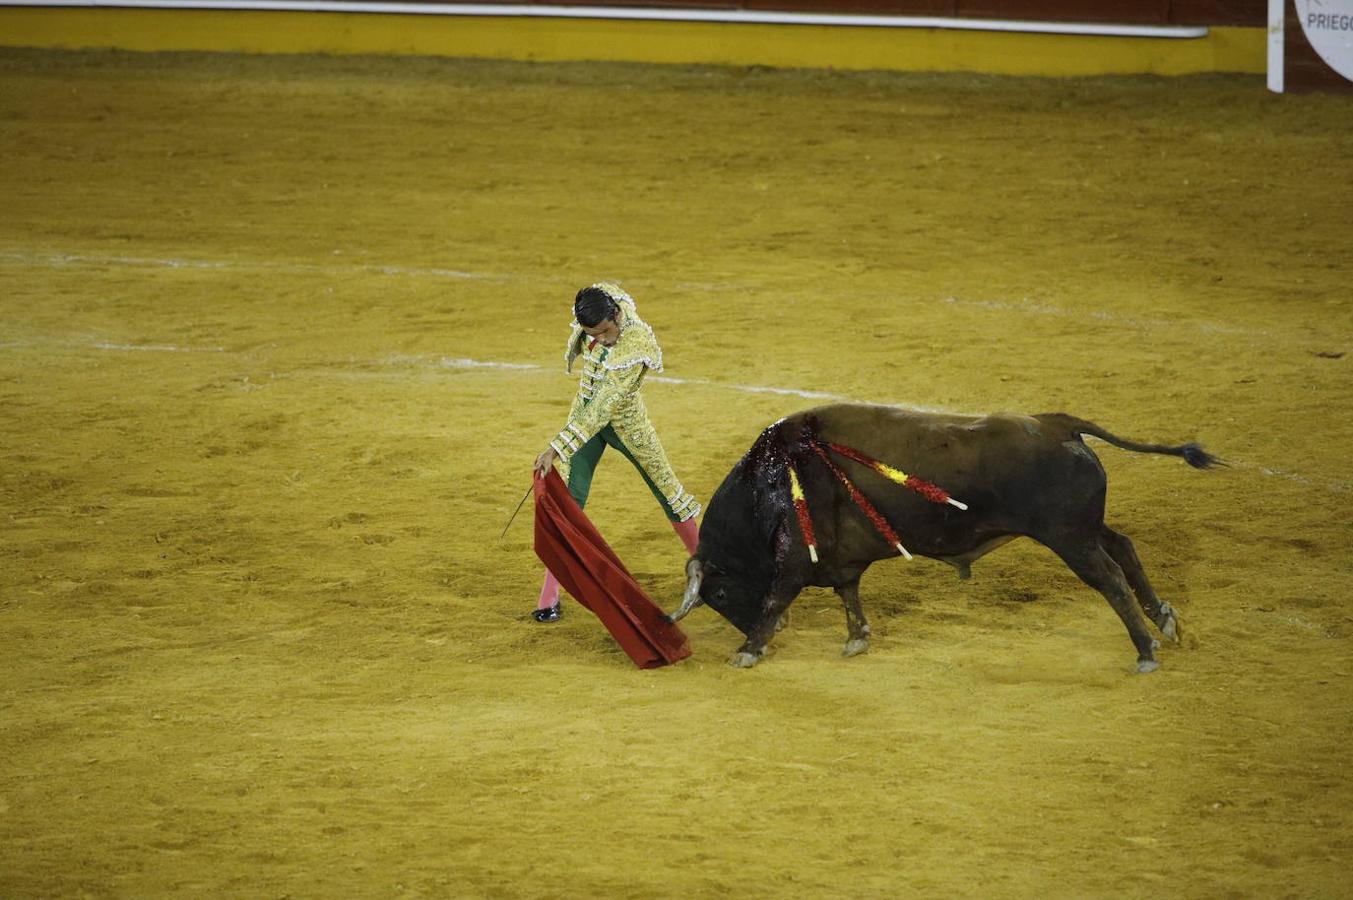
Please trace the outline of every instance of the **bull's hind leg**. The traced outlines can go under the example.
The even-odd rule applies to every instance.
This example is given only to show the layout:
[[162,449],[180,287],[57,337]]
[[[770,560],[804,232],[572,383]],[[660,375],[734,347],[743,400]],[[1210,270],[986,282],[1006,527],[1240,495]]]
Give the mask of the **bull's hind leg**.
[[856,576],[853,580],[836,588],[836,592],[841,599],[845,610],[848,633],[848,639],[842,650],[842,657],[850,657],[867,651],[869,647],[869,637],[871,630],[862,610],[858,591],[860,578]]
[[1168,639],[1179,643],[1183,631],[1177,613],[1171,605],[1158,597],[1145,573],[1132,541],[1126,536],[1106,526],[1101,529],[1100,544],[1122,570],[1142,609]]
[[1138,653],[1137,671],[1143,673],[1154,671],[1159,667],[1154,654],[1157,643],[1150,635],[1145,621],[1129,592],[1129,586],[1121,568],[1097,542],[1086,545],[1080,545],[1070,550],[1053,546],[1054,550],[1083,581],[1103,594],[1123,622]]

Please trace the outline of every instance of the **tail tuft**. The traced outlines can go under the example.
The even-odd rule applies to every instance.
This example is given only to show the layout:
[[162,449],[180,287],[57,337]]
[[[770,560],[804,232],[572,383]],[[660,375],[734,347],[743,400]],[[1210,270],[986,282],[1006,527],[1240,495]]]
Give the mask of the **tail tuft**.
[[1220,466],[1227,466],[1228,464],[1219,458],[1207,452],[1198,443],[1186,443],[1180,448],[1184,459],[1192,467],[1204,470]]

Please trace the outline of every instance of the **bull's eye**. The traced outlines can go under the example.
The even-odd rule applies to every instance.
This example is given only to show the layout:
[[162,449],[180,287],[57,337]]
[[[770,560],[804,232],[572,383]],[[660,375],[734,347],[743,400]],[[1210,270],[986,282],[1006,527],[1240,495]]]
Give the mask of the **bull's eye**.
[[715,599],[720,600],[724,599],[726,595],[726,591],[721,588],[716,591]]

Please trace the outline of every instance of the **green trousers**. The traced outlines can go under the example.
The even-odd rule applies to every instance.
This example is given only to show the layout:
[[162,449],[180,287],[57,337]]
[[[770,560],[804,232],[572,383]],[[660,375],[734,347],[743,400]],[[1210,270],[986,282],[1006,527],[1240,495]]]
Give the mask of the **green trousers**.
[[587,442],[584,446],[571,457],[568,484],[570,493],[581,509],[585,507],[596,467],[606,447],[613,447],[628,459],[640,474],[670,521],[678,522],[679,518],[674,512],[666,499],[610,425],[607,425]]

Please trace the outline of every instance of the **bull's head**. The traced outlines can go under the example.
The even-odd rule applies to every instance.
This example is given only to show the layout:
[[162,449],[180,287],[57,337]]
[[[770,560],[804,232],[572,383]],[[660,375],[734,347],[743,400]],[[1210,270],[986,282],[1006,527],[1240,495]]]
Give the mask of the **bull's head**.
[[760,599],[763,593],[751,584],[698,557],[692,557],[686,565],[687,585],[680,608],[668,620],[677,622],[698,606],[708,605],[746,635],[760,618]]
[[763,602],[769,592],[778,563],[772,545],[775,527],[794,512],[788,491],[777,487],[788,482],[784,473],[785,457],[780,448],[780,422],[768,428],[728,475],[711,498],[700,526],[700,545],[696,555],[686,565],[687,584],[681,607],[669,618],[677,622],[699,605],[708,605],[745,634],[749,634],[764,614]]

